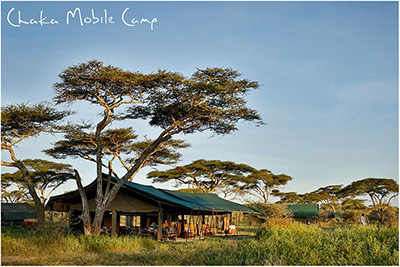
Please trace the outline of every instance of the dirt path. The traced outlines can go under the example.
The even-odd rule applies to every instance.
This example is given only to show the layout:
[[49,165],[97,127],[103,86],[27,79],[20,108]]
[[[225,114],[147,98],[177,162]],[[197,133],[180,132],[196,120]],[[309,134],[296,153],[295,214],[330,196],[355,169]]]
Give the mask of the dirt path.
[[28,262],[30,262],[38,258],[34,257],[30,257],[16,256],[2,256],[1,259],[1,265],[11,265],[9,264],[15,265],[22,264]]

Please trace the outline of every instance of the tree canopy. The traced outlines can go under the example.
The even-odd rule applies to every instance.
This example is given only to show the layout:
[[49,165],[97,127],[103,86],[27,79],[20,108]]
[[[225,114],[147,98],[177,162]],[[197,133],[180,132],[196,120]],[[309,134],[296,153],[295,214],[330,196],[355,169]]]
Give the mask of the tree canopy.
[[295,192],[278,192],[273,194],[281,199],[275,203],[282,204],[303,204],[304,202],[302,196]]
[[262,169],[256,171],[248,176],[247,175],[246,181],[248,184],[250,189],[248,191],[250,194],[255,196],[262,200],[264,203],[268,203],[271,194],[279,192],[278,188],[281,186],[286,185],[288,181],[292,180],[292,177],[284,174],[277,175],[266,169]]
[[186,165],[177,167],[166,171],[152,171],[146,176],[154,182],[152,183],[162,183],[172,181],[178,186],[185,184],[199,190],[204,193],[212,193],[217,192],[226,194],[225,196],[235,192],[235,189],[240,190],[245,184],[243,183],[244,177],[255,171],[255,169],[245,164],[238,164],[230,161],[208,160],[200,159]]
[[37,135],[44,132],[51,133],[59,127],[58,123],[64,119],[67,116],[73,114],[69,111],[61,111],[54,108],[48,103],[45,102],[37,104],[31,105],[27,103],[14,104],[2,106],[1,111],[1,120],[2,148],[8,150],[9,147],[20,142],[26,138]]
[[[153,140],[146,139],[143,141],[137,141],[138,135],[133,131],[132,127],[126,128],[109,129],[102,132],[100,138],[103,151],[103,158],[110,164],[103,164],[103,167],[110,168],[114,176],[119,177],[113,168],[113,163],[116,159],[127,172],[135,161]],[[76,127],[67,130],[63,140],[57,141],[52,148],[43,150],[45,153],[58,159],[64,159],[68,157],[81,158],[92,162],[96,162],[96,146],[95,133],[92,131],[85,131],[84,127]],[[169,165],[177,163],[180,159],[181,155],[177,150],[190,146],[182,140],[177,140],[171,139],[165,141],[159,145],[144,162],[142,166],[155,166],[161,164]]]
[[228,134],[237,130],[236,123],[241,120],[252,121],[259,125],[263,124],[261,118],[256,111],[247,107],[244,98],[250,89],[255,89],[259,87],[258,83],[244,79],[237,79],[241,76],[238,72],[231,69],[213,68],[208,68],[203,70],[198,69],[190,78],[186,78],[180,74],[163,71],[159,70],[157,74],[160,80],[162,87],[152,91],[148,98],[139,105],[129,108],[130,118],[137,118],[148,119],[151,126],[156,126],[168,131],[171,134],[182,132],[187,134],[206,130],[210,130],[217,134]]
[[377,178],[367,178],[361,180],[355,181],[338,192],[339,197],[340,196],[350,197],[354,198],[358,196],[368,195],[370,198],[375,209],[376,208],[383,209],[389,206],[390,202],[394,197],[398,196],[399,191],[399,187],[397,183],[393,179]]
[[320,203],[324,206],[322,207],[327,207],[333,211],[331,212],[336,212],[340,207],[340,198],[339,198],[337,193],[341,190],[343,186],[341,185],[329,185],[331,186],[322,187],[312,192],[311,193],[315,201]]
[[4,203],[15,203],[30,202],[31,200],[28,191],[26,187],[20,184],[15,184],[13,183],[13,179],[9,179],[2,174],[1,181],[1,202]]
[[[31,178],[31,182],[34,184],[36,192],[40,198],[43,205],[44,205],[50,195],[60,186],[68,180],[74,178],[72,166],[68,164],[57,163],[45,160],[39,159],[26,159],[21,161],[26,167],[29,172]],[[6,173],[2,174],[2,180],[8,181],[15,184],[24,186],[22,188],[27,188],[27,183],[26,183],[22,172],[19,170],[13,173]]]

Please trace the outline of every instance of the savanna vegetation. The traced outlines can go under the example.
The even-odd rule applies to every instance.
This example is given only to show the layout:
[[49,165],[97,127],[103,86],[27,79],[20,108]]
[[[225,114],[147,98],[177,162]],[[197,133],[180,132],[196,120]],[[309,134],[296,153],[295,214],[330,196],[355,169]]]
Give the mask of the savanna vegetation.
[[184,242],[157,242],[151,239],[132,236],[113,238],[106,236],[77,236],[58,229],[49,229],[40,235],[34,231],[24,231],[20,229],[2,228],[2,265],[365,265],[399,265],[398,238],[398,227],[392,227],[369,225],[364,227],[356,225],[331,229],[324,229],[320,227],[292,222],[285,225],[276,225],[267,224],[257,229],[256,235],[241,239],[235,239],[235,237],[215,236],[200,240]]

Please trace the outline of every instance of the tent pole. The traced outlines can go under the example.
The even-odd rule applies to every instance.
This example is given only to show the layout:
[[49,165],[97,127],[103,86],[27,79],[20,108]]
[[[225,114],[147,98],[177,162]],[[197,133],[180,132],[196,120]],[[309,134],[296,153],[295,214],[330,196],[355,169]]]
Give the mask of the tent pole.
[[[190,217],[190,221],[193,225],[194,223],[194,216],[192,212],[191,213]],[[189,223],[189,233],[191,233],[191,226]],[[195,228],[194,224],[193,226],[193,230]],[[194,236],[194,231],[193,234]],[[192,210],[193,212],[193,209]],[[190,238],[190,235],[189,236]]]
[[223,230],[226,236],[227,232],[226,232],[228,221],[227,223],[228,219],[228,214],[225,213],[224,215],[223,226]]
[[182,216],[181,225],[181,232],[180,230],[181,236],[183,235],[184,238],[184,214],[180,215]]
[[239,228],[241,216],[242,213],[240,209],[239,214],[238,220],[237,231],[237,236],[239,233]]
[[252,223],[250,213],[248,213],[248,233],[250,231],[250,227]]
[[214,235],[217,233],[214,231],[216,227],[215,226],[214,210],[213,208],[212,212],[211,223],[212,231],[212,235]]
[[162,213],[161,204],[158,212],[158,224],[157,237],[157,241],[160,241],[162,236]]
[[193,209],[191,209],[191,212],[189,218],[189,222],[188,226],[189,234],[185,234],[186,242],[189,235],[190,235],[191,229],[190,230],[191,226],[192,216]]
[[212,227],[211,223],[210,222],[210,215],[207,215],[207,223],[208,227]]
[[171,214],[167,214],[167,218],[168,228],[168,232],[170,235],[171,231],[171,227],[172,229],[171,222]]
[[204,235],[204,229],[203,225],[205,224],[205,214],[204,212],[201,216],[200,225],[200,236],[203,237]]
[[201,210],[199,209],[197,221],[197,225],[199,237],[199,241],[202,236],[203,228],[203,217],[201,216],[200,215]]
[[111,237],[115,237],[116,235],[116,230],[117,226],[116,228],[117,220],[117,213],[115,209],[113,209],[112,212],[112,220],[111,233]]

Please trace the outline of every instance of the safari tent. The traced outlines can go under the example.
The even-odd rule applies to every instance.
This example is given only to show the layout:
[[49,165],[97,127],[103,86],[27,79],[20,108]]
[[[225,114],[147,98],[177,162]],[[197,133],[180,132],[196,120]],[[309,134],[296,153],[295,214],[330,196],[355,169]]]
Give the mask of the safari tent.
[[32,219],[36,219],[37,217],[37,213],[35,208],[27,203],[1,203],[1,219],[2,225],[22,225],[25,220]]
[[311,222],[315,223],[319,217],[320,216],[319,211],[319,205],[317,204],[295,204],[293,205],[288,205],[288,209],[293,212],[293,218],[298,221],[306,223],[311,223]]
[[293,218],[318,218],[319,216],[319,205],[317,204],[295,204],[293,205],[288,205],[288,209],[293,212]]
[[[187,236],[200,235],[206,234],[207,230],[203,225],[207,224],[214,232],[216,220],[216,216],[220,216],[218,223],[224,221],[224,230],[227,230],[229,226],[229,218],[234,210],[244,214],[251,213],[252,209],[234,202],[223,199],[214,194],[202,193],[186,193],[157,188],[127,181],[119,191],[118,194],[109,206],[104,216],[103,224],[104,228],[110,228],[111,235],[121,232],[127,227],[132,227],[132,221],[138,224],[136,229],[137,233],[143,229],[150,228],[150,222],[155,223],[158,229],[163,228],[163,224],[171,226],[180,221],[177,235],[184,235],[184,232],[192,232]],[[70,212],[72,218],[77,218],[81,213],[82,208],[81,199],[78,190],[57,196],[51,197],[47,205],[52,210],[57,211]],[[87,196],[90,212],[94,214],[95,208],[96,180],[84,188]],[[121,227],[121,216],[126,217],[126,224],[125,228]],[[160,240],[163,235],[159,230],[155,239]],[[112,177],[111,182],[111,186],[117,182],[118,178]],[[104,181],[103,186],[106,186],[107,175],[103,176]],[[191,229],[183,229],[192,226]]]

